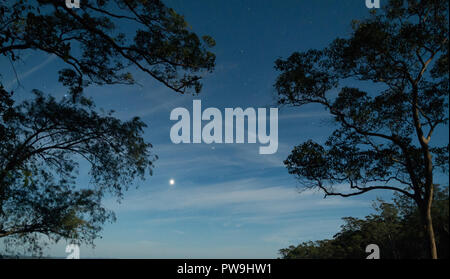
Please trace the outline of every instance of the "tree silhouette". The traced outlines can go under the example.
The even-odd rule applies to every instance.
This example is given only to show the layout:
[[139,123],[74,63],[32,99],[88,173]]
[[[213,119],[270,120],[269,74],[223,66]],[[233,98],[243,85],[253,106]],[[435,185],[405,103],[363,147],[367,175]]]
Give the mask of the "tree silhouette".
[[[448,69],[448,1],[442,0],[392,0],[384,6],[381,14],[374,12],[369,19],[353,22],[353,32],[348,39],[337,38],[325,49],[295,53],[285,60],[277,59],[275,68],[281,72],[275,84],[279,98],[279,103],[300,106],[308,104],[319,104],[326,108],[334,118],[337,128],[323,146],[310,140],[295,147],[285,162],[289,172],[297,176],[305,187],[318,187],[328,195],[347,197],[361,194],[374,190],[393,190],[414,200],[420,210],[432,258],[437,258],[437,253],[431,214],[434,187],[433,178],[437,171],[448,172],[448,146],[439,146],[431,139],[437,128],[448,123],[449,74]],[[360,81],[380,84],[378,93],[367,93],[361,89],[339,86],[344,81],[353,81],[356,85]],[[342,190],[336,187],[337,183],[349,185],[348,189]]]
[[183,17],[157,0],[146,1],[138,0],[100,0],[82,1],[79,9],[66,8],[65,1],[51,0],[21,1],[0,5],[0,54],[9,56],[13,61],[20,58],[18,51],[26,49],[38,50],[56,55],[68,64],[68,68],[60,70],[59,80],[65,85],[69,86],[73,94],[81,93],[83,87],[93,83],[102,84],[134,83],[133,76],[125,70],[132,65],[149,75],[166,86],[180,93],[191,92],[199,93],[201,89],[200,71],[210,71],[214,68],[215,55],[206,49],[216,43],[212,38],[204,35],[201,41],[196,34],[188,31],[188,26]]
[[[13,62],[19,60],[24,51],[41,52],[56,55],[69,66],[59,71],[59,81],[68,88],[69,96],[59,100],[33,89],[32,99],[15,105],[14,93],[4,88],[0,79],[0,239],[4,240],[7,252],[16,254],[18,245],[24,245],[32,254],[41,254],[46,243],[44,235],[51,241],[62,239],[80,243],[92,243],[98,237],[104,223],[115,219],[114,213],[103,207],[102,200],[107,194],[121,199],[123,193],[136,178],[144,179],[146,173],[150,174],[156,157],[151,151],[151,144],[143,140],[144,123],[137,118],[127,121],[122,121],[114,117],[112,113],[98,113],[92,101],[83,95],[83,89],[91,84],[132,84],[136,82],[127,70],[131,65],[178,93],[200,93],[202,73],[214,70],[215,56],[207,50],[214,45],[214,40],[206,35],[201,39],[194,33],[190,32],[184,18],[165,6],[159,1],[120,0],[114,1],[82,1],[79,9],[66,8],[64,1],[37,0],[33,1],[0,1],[0,53]],[[79,164],[88,164],[90,179],[89,185],[79,185],[77,181]]]

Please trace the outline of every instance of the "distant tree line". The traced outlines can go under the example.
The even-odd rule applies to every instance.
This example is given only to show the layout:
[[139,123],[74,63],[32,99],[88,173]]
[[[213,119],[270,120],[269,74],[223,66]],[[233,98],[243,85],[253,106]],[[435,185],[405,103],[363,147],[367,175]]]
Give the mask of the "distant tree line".
[[[351,217],[342,218],[346,222],[341,226],[341,230],[331,239],[304,242],[296,246],[292,246],[280,250],[281,258],[286,259],[364,259],[369,254],[365,252],[366,245],[374,243],[380,247],[380,259],[428,258],[429,254],[426,243],[421,240],[425,237],[421,225],[419,209],[411,200],[399,195],[390,203],[379,200],[373,204],[377,212],[362,219]],[[449,258],[449,196],[448,187],[436,190],[432,211],[433,215],[437,248],[440,258]]]

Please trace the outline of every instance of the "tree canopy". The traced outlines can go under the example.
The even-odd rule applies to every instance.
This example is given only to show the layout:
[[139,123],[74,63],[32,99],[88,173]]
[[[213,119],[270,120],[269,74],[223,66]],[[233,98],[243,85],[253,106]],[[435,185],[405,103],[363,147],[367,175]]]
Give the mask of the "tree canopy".
[[[6,104],[7,108],[2,114],[0,145],[1,170],[0,175],[1,186],[0,197],[0,238],[10,236],[7,243],[26,242],[33,253],[39,251],[42,233],[54,241],[63,238],[81,242],[91,243],[97,237],[103,223],[108,220],[114,220],[114,214],[102,207],[101,200],[107,194],[120,197],[135,177],[144,178],[145,173],[151,170],[155,157],[150,151],[151,145],[143,141],[142,134],[145,124],[136,118],[123,122],[109,115],[105,116],[99,115],[90,103],[74,103],[69,99],[57,101],[52,97],[47,97],[35,90],[36,98],[32,101],[27,101],[17,106]],[[77,166],[83,160],[90,164],[91,185],[77,185]]]
[[[419,205],[429,237],[431,255],[437,258],[433,235],[431,208],[434,185],[433,178],[438,171],[448,173],[448,156],[449,146],[432,140],[435,131],[441,126],[448,124],[448,107],[449,85],[448,58],[449,54],[448,39],[448,0],[391,0],[384,5],[381,13],[375,11],[369,19],[353,21],[353,31],[349,38],[336,38],[326,49],[297,52],[286,59],[277,59],[275,67],[280,72],[275,85],[279,98],[279,103],[300,106],[311,104],[320,104],[333,115],[336,129],[324,144],[308,141],[295,147],[285,162],[289,172],[297,177],[307,187],[318,187],[327,195],[336,195],[346,197],[362,194],[374,190],[392,190],[413,199]],[[378,92],[368,92],[365,88],[369,82],[376,85]],[[336,187],[339,183],[350,186],[341,192]],[[353,87],[341,85],[353,82]]]
[[[208,36],[199,37],[191,31],[183,17],[157,0],[147,1],[138,0],[82,1],[79,9],[69,9],[61,0],[11,1],[1,0],[0,5],[0,54],[5,56],[13,63],[21,59],[24,51],[38,52],[55,55],[68,66],[58,71],[59,80],[67,89],[69,93],[66,98],[58,99],[37,89],[32,90],[29,100],[18,103],[14,96],[14,92],[4,87],[0,78],[0,239],[4,241],[6,253],[17,254],[21,244],[32,254],[39,255],[47,243],[64,239],[72,242],[92,244],[99,235],[104,223],[115,219],[114,213],[104,207],[102,201],[105,196],[120,198],[136,178],[144,179],[147,174],[151,175],[154,162],[157,157],[151,150],[152,145],[143,139],[143,129],[147,126],[139,118],[123,121],[114,117],[112,112],[99,112],[92,100],[84,95],[83,89],[90,85],[121,84],[132,84],[136,82],[130,72],[131,67],[143,72],[158,82],[178,93],[200,93],[202,75],[213,70],[216,56],[207,49],[214,45],[214,40]],[[78,178],[81,164],[89,167],[89,183],[80,185]]]
[[76,95],[85,87],[92,83],[99,84],[131,84],[135,82],[132,75],[127,69],[132,65],[177,92],[183,93],[187,92],[200,93],[202,71],[211,71],[215,63],[215,55],[207,50],[216,43],[209,35],[200,38],[194,33],[189,31],[189,27],[184,18],[158,0],[145,1],[139,0],[83,0],[79,9],[66,8],[65,1],[56,0],[14,1],[1,0],[0,5],[0,54],[6,55],[13,61],[20,59],[19,51],[32,49],[56,55],[69,66],[59,71],[59,80],[65,85],[69,87],[71,92]]

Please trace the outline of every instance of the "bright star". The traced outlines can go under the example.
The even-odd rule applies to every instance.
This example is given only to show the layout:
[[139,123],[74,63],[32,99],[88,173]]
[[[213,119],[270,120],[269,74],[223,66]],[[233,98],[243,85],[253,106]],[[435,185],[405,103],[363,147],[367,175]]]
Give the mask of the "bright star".
[[175,180],[174,179],[170,179],[169,182],[170,185],[174,185],[175,184]]

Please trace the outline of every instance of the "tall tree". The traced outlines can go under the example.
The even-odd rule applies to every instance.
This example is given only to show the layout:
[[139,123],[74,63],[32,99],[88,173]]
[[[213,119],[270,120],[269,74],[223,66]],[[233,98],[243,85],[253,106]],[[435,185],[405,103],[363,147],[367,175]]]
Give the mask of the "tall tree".
[[[448,68],[449,44],[448,22],[449,18],[448,0],[391,0],[385,4],[381,13],[374,12],[369,19],[353,22],[353,32],[349,38],[337,38],[325,49],[293,53],[287,60],[277,59],[275,68],[281,72],[275,84],[279,98],[279,103],[300,106],[311,104],[320,104],[332,114],[337,128],[323,145],[310,140],[294,148],[285,163],[290,173],[297,176],[306,187],[318,187],[327,195],[349,197],[380,189],[396,191],[415,201],[420,210],[431,257],[437,259],[437,253],[431,213],[434,187],[433,179],[437,171],[448,173],[448,157],[449,145],[438,145],[439,141],[432,141],[433,134],[439,126],[448,124],[449,75]],[[363,90],[364,82],[378,83],[379,92],[368,93]],[[340,86],[347,81],[362,84],[360,88]],[[336,188],[336,184],[347,184],[349,189]]]
[[[137,118],[127,121],[122,121],[114,117],[112,113],[98,113],[92,101],[84,95],[83,89],[91,84],[132,84],[136,81],[128,70],[131,66],[140,70],[178,93],[199,93],[201,89],[201,78],[204,72],[213,71],[216,56],[207,49],[214,45],[214,40],[207,36],[200,38],[190,31],[183,17],[157,0],[115,0],[82,1],[79,9],[68,8],[62,0],[10,1],[0,0],[0,54],[5,56],[13,63],[21,58],[24,52],[53,54],[68,65],[59,71],[59,81],[68,88],[69,96],[59,100],[34,89],[30,99],[16,105],[13,92],[5,89],[0,79],[0,236],[9,252],[17,252],[18,245],[24,245],[32,253],[40,254],[46,242],[43,236],[52,241],[64,239],[80,243],[92,243],[98,237],[104,222],[114,220],[114,213],[103,207],[102,200],[106,194],[120,199],[127,188],[137,178],[144,178],[146,173],[151,173],[154,161],[157,157],[151,152],[151,144],[143,140],[144,123]],[[86,185],[77,184],[79,164],[90,166],[90,182]]]

